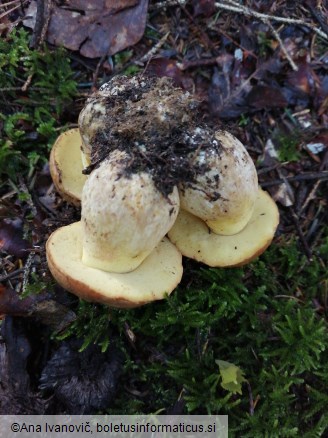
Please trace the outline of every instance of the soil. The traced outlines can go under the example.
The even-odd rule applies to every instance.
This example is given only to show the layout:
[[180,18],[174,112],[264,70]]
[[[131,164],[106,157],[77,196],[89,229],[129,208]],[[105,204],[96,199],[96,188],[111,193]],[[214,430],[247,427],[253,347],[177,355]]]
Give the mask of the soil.
[[[115,148],[129,153],[125,163],[124,177],[138,172],[147,172],[151,174],[155,185],[164,196],[169,195],[175,186],[182,184],[186,187],[195,182],[197,177],[209,169],[206,163],[202,164],[194,163],[191,157],[202,150],[212,148],[219,157],[222,151],[222,145],[215,139],[214,132],[201,118],[201,113],[199,109],[199,102],[188,93],[175,86],[170,78],[159,78],[139,75],[132,78],[119,77],[106,84],[87,101],[92,102],[97,109],[99,105],[106,108],[106,121],[94,134],[91,140],[91,164],[87,170],[88,174],[96,166],[98,166]],[[96,111],[93,120],[98,116]]]

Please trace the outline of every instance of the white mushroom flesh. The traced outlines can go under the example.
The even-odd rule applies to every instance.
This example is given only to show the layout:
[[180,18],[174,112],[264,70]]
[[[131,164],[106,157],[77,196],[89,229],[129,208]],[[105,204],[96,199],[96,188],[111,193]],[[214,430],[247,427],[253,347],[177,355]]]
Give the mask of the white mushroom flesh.
[[[197,175],[195,183],[186,185],[179,184],[181,207],[185,210],[204,220],[210,229],[216,234],[231,235],[238,233],[246,226],[252,215],[258,191],[258,183],[256,169],[252,160],[242,143],[228,132],[220,131],[215,133],[212,143],[201,148],[190,154],[190,159],[199,169],[203,166],[205,170]],[[186,140],[192,142],[195,138],[206,134],[205,130],[197,127]]]
[[161,240],[173,225],[179,210],[179,197],[177,187],[173,189],[172,193],[165,197],[156,188],[150,174],[145,172],[125,174],[126,162],[129,158],[125,152],[115,150],[90,175],[83,189],[82,198],[83,251],[82,262],[88,266],[111,272],[129,272],[137,268]]

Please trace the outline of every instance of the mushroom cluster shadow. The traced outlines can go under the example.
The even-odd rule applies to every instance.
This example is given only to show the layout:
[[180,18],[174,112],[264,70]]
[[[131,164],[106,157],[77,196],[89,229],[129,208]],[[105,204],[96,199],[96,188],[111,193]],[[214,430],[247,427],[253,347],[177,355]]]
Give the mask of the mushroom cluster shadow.
[[88,99],[79,117],[79,129],[67,131],[58,138],[51,151],[50,168],[55,187],[62,197],[76,206],[81,206],[81,221],[56,230],[48,239],[46,247],[49,268],[56,280],[66,289],[82,298],[121,308],[135,307],[164,298],[174,290],[183,277],[182,255],[213,267],[240,266],[259,256],[270,244],[280,220],[277,206],[270,196],[259,188],[255,166],[245,147],[231,133],[214,129],[202,120],[197,101],[187,92],[173,86],[169,78],[124,77],[120,75],[104,85]]

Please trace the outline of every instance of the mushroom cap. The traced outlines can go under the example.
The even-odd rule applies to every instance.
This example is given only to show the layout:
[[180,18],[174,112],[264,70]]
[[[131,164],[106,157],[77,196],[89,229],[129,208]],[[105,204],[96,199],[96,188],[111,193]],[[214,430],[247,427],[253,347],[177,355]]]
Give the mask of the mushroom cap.
[[240,266],[249,262],[261,254],[268,247],[272,240],[279,222],[279,213],[276,204],[268,194],[260,189],[258,192],[251,218],[245,228],[237,234],[229,236],[212,233],[204,221],[188,212],[181,209],[174,225],[168,234],[169,239],[176,245],[183,255],[203,263],[212,267],[225,267]]
[[86,175],[82,174],[83,167],[81,159],[81,150],[82,140],[78,129],[72,129],[63,133],[58,137],[51,150],[49,164],[51,176],[56,189],[63,198],[74,205],[79,207],[81,200],[81,196],[83,187],[87,179]]
[[189,93],[173,86],[172,80],[168,78],[145,77],[141,75],[131,77],[123,76],[116,76],[89,97],[84,107],[80,113],[78,122],[83,142],[82,148],[84,157],[83,159],[86,166],[99,162],[113,150],[125,148],[130,141],[142,143],[146,145],[166,136],[170,135],[173,127],[185,126],[191,118],[192,110],[198,105],[192,98]]
[[115,150],[90,175],[84,187],[82,197],[83,251],[82,260],[86,265],[112,272],[128,272],[134,270],[153,250],[158,243],[173,225],[178,214],[179,208],[179,197],[177,187],[166,197],[156,188],[151,173],[144,172],[134,173],[127,173],[126,164],[132,159],[127,153]]
[[186,141],[199,143],[200,147],[190,154],[190,159],[197,170],[195,183],[179,185],[180,199],[182,208],[205,221],[211,230],[218,234],[229,235],[238,233],[246,226],[252,214],[258,190],[258,183],[256,169],[252,160],[242,143],[230,133],[223,131],[213,132],[209,129],[197,127],[191,134],[186,134]]
[[91,163],[91,141],[98,131],[102,129],[108,117],[104,100],[99,99],[99,93],[95,96],[88,99],[86,104],[80,113],[78,121],[82,142],[82,160],[84,167],[88,167]]
[[49,237],[46,245],[47,259],[49,268],[56,281],[64,288],[85,300],[98,302],[119,308],[130,308],[140,306],[149,302],[162,299],[173,291],[180,281],[183,273],[181,253],[176,248],[167,238],[163,239],[137,269],[129,273],[111,273],[90,267],[82,263],[83,228],[80,221],[58,229]]

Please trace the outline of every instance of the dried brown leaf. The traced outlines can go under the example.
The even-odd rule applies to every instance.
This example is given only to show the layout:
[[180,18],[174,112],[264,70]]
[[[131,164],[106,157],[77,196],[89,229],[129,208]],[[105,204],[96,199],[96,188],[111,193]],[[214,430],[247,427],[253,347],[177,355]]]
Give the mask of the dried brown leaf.
[[215,1],[213,0],[193,0],[192,4],[193,8],[193,16],[196,17],[200,15],[204,15],[205,17],[209,17],[214,14],[215,10],[216,12]]
[[0,250],[15,256],[19,258],[26,257],[28,254],[27,250],[30,246],[29,242],[22,238],[23,228],[23,222],[19,219],[4,219],[0,221]]
[[[138,42],[144,33],[148,3],[148,0],[97,0],[93,1],[83,0],[68,0],[63,7],[54,6],[49,24],[46,38],[49,43],[59,46],[62,46],[75,51],[79,50],[81,54],[86,57],[93,58],[114,54]],[[29,27],[35,27],[37,5],[36,1],[32,1],[26,13],[24,24]]]
[[183,72],[177,65],[177,61],[171,59],[165,58],[156,58],[149,63],[147,67],[147,74],[152,75],[159,77],[170,77],[175,85],[184,89],[189,89],[193,86],[192,79]]
[[276,187],[272,188],[269,189],[271,195],[274,200],[282,205],[286,207],[289,207],[293,205],[295,197],[292,190],[291,189],[289,184],[283,183]]
[[64,305],[52,299],[49,293],[45,292],[27,297],[22,299],[20,295],[14,290],[0,285],[0,314],[15,316],[32,317],[36,318],[40,322],[58,332],[62,331],[66,327],[77,317],[74,312]]
[[307,94],[314,93],[319,83],[319,79],[311,66],[304,58],[298,65],[298,71],[294,71],[290,73],[288,79],[288,83],[297,89]]
[[276,87],[271,87],[262,85],[258,85],[253,87],[247,97],[247,103],[252,107],[257,109],[272,108],[277,107],[282,108],[286,106],[287,102],[285,98],[280,89]]

